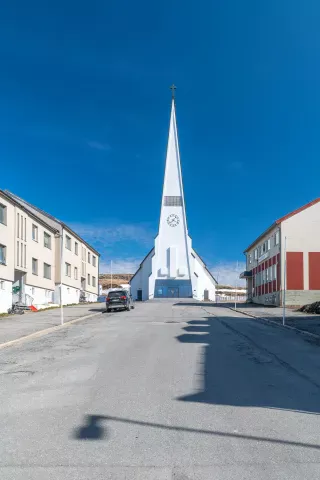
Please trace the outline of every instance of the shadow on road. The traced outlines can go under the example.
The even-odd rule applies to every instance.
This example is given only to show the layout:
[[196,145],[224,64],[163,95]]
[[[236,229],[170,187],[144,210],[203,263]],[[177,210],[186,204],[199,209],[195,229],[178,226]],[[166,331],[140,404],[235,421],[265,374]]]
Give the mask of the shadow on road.
[[[210,317],[202,319],[189,321],[187,326],[183,329],[185,333],[178,336],[177,340],[182,343],[203,344],[203,349],[196,370],[200,385],[197,392],[177,399],[186,402],[197,402],[210,404],[283,409],[318,414],[320,410],[320,378],[318,383],[306,374],[281,359],[270,350],[257,343],[237,329],[237,319],[233,317]],[[309,358],[302,358],[300,362],[307,362]],[[314,365],[310,360],[310,369],[315,369]]]
[[268,444],[272,444],[285,445],[297,447],[310,448],[317,450],[320,450],[320,445],[309,443],[286,440],[275,438],[266,437],[219,431],[215,430],[191,428],[164,424],[152,422],[140,421],[132,419],[113,416],[101,415],[86,415],[84,425],[74,431],[72,437],[77,440],[101,440],[106,438],[108,433],[106,426],[102,427],[101,423],[113,422],[136,425],[151,428],[180,432],[184,432],[194,434],[199,434],[227,438],[242,439],[250,441],[266,442]]

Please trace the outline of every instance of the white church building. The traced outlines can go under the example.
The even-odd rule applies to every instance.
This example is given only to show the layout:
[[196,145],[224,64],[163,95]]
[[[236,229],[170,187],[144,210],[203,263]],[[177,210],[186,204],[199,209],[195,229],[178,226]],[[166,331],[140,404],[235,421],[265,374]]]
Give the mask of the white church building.
[[215,300],[216,281],[202,260],[192,247],[192,241],[188,233],[181,169],[175,109],[175,100],[173,95],[172,102],[168,144],[163,189],[162,200],[158,235],[156,236],[154,246],[144,259],[130,282],[132,295],[137,300],[147,300],[155,298],[193,298],[199,300]]

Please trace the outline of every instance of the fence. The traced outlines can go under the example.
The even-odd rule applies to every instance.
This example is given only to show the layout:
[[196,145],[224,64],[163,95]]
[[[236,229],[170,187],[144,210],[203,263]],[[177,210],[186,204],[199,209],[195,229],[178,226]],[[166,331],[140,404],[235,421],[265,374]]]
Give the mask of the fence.
[[247,300],[247,296],[239,295],[238,296],[232,295],[229,296],[225,295],[216,295],[216,302],[218,303],[229,302],[233,302],[235,301],[240,303],[242,302],[246,302]]

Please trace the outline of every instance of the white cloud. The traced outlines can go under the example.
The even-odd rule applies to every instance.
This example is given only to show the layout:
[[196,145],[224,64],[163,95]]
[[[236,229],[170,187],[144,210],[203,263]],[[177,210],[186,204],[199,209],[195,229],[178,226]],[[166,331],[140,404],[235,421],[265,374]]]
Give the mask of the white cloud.
[[109,144],[103,143],[96,141],[88,141],[87,143],[89,147],[97,150],[104,151],[109,151],[111,148]]
[[85,239],[88,243],[92,242],[105,248],[109,247],[118,242],[125,241],[133,241],[141,245],[151,247],[153,238],[154,236],[147,226],[131,224],[119,224],[103,226],[98,224],[83,224],[75,223],[70,225],[72,229]]
[[[140,264],[142,260],[142,258],[137,259],[131,258],[123,259],[117,258],[119,259],[113,259],[112,262],[112,272],[115,273],[135,273]],[[100,273],[111,273],[111,263],[102,261],[100,264]]]
[[239,274],[244,271],[246,267],[245,262],[222,262],[214,265],[209,269],[220,285],[221,284],[236,286],[245,286],[246,284],[245,280],[239,278]]

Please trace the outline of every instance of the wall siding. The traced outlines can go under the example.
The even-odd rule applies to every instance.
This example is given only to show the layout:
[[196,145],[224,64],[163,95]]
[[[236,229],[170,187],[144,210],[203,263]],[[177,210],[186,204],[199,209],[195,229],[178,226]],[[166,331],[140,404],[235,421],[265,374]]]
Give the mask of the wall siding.
[[287,261],[287,281],[286,290],[304,290],[303,271],[303,252],[288,252],[286,257]]

